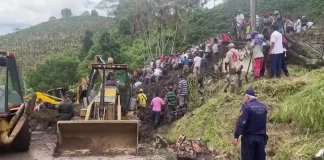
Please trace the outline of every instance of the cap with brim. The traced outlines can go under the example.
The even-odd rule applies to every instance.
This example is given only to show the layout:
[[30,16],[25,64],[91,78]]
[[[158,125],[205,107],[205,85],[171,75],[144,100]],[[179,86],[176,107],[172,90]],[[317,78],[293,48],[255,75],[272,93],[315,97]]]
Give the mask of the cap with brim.
[[249,95],[252,96],[257,97],[257,95],[253,88],[248,88],[244,93],[245,95]]
[[274,13],[275,15],[280,13],[278,12],[280,11],[274,11],[273,15]]

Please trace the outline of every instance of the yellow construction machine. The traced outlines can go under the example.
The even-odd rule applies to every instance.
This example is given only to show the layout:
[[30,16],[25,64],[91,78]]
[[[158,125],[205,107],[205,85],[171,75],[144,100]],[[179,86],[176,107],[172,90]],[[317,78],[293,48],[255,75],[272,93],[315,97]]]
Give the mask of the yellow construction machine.
[[[126,151],[129,153],[136,153],[138,148],[138,137],[139,129],[137,120],[122,120],[122,112],[127,112],[130,98],[131,96],[131,85],[127,75],[128,65],[124,64],[113,64],[113,59],[109,58],[107,63],[98,63],[90,65],[92,69],[91,71],[87,95],[88,105],[86,108],[81,109],[80,114],[83,120],[73,121],[58,121],[57,128],[59,139],[56,151],[60,153],[68,152],[69,153],[79,150],[88,150],[90,154],[118,153],[121,151]],[[100,92],[96,92],[94,87],[98,80],[101,84],[99,88]],[[113,83],[117,79],[112,78],[112,74],[119,78],[119,82]],[[94,97],[90,96],[95,92]]]
[[86,95],[88,87],[88,81],[84,78],[81,79],[81,84],[76,87],[76,100],[75,104],[81,104],[79,103],[83,102],[83,98],[87,96]]
[[0,116],[0,150],[4,151],[7,149],[11,151],[27,151],[29,148],[31,137],[29,121],[29,115],[32,111],[33,107],[35,103],[35,97],[28,101],[29,102],[24,102],[23,98],[24,96],[24,84],[21,78],[17,65],[14,53],[10,52],[0,52]]
[[[50,109],[54,109],[57,107],[54,107],[63,101],[63,99],[50,95],[40,92],[35,92],[36,98],[36,104],[37,104],[41,101],[45,103],[46,104],[44,104],[46,108]],[[33,109],[36,110],[36,108]],[[37,107],[36,105],[35,107]]]

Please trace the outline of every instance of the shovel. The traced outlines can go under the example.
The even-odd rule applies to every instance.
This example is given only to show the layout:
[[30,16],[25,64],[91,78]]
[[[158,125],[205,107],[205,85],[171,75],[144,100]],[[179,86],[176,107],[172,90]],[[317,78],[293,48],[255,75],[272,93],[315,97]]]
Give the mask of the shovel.
[[247,70],[247,72],[245,76],[245,79],[248,84],[248,77],[249,71],[251,64],[253,55],[253,51],[251,55],[251,56]]
[[225,93],[227,93],[227,90],[230,84],[230,81],[228,77],[227,80],[228,78],[228,82],[224,90]]

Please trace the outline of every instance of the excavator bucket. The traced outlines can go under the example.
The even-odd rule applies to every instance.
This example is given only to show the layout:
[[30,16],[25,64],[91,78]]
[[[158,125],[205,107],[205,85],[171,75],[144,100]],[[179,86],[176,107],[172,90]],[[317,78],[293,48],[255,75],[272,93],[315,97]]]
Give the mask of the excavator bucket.
[[81,154],[96,155],[115,154],[127,152],[128,154],[132,153],[136,154],[138,147],[138,120],[84,120],[82,121],[58,121],[57,126],[57,130],[59,138],[58,144],[56,150],[56,152],[62,155],[71,155],[75,154],[79,155],[78,151],[83,153]]

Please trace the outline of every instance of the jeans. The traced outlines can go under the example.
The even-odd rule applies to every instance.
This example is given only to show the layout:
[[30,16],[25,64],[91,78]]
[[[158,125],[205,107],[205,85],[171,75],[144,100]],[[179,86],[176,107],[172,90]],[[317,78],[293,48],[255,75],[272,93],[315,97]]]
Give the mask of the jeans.
[[287,65],[287,61],[285,56],[285,52],[284,52],[281,58],[281,68],[287,77],[289,75],[288,72]]
[[281,53],[277,54],[270,54],[271,62],[271,78],[275,76],[278,78],[281,78],[281,60],[282,62],[281,58],[283,54],[284,53]]
[[154,123],[155,127],[158,123],[160,118],[161,111],[152,111],[152,119]]

